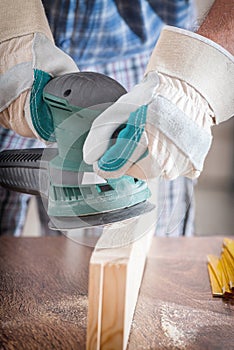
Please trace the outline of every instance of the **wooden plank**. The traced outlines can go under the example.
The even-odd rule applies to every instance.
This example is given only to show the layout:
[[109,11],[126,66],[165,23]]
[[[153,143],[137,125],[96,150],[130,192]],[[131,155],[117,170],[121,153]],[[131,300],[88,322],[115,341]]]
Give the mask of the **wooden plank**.
[[93,301],[89,305],[88,310],[90,315],[89,320],[89,332],[92,336],[89,337],[89,349],[100,349],[100,333],[99,326],[101,323],[101,314],[102,310],[101,305],[102,298],[103,272],[102,266],[99,264],[92,264],[92,268],[89,269],[89,280],[92,281],[92,286],[89,290],[89,299]]
[[[156,215],[156,208],[152,212],[135,219],[122,223],[116,223],[106,227],[97,243],[90,260],[89,277],[88,319],[87,336],[87,350],[111,349],[115,350],[126,349],[133,316],[143,275],[146,257],[155,231]],[[153,195],[151,201],[156,202],[157,186],[157,182],[150,184],[150,188]]]

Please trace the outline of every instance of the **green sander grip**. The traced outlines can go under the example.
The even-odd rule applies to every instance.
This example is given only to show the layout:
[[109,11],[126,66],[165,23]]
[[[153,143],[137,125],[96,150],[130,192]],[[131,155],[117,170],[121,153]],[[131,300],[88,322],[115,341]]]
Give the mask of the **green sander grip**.
[[102,74],[91,72],[78,72],[61,76],[53,79],[48,83],[44,89],[43,96],[44,100],[49,106],[52,116],[54,127],[54,133],[58,149],[58,156],[52,161],[51,166],[58,169],[64,169],[70,171],[92,171],[92,167],[83,161],[83,145],[93,122],[98,116],[121,96],[127,91],[117,82],[113,79]]

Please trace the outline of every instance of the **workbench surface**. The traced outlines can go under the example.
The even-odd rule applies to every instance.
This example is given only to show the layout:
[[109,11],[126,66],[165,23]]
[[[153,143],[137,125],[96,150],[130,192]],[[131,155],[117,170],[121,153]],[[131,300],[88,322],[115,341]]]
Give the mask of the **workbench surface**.
[[[0,349],[37,349],[76,350],[85,349],[87,311],[88,269],[92,248],[80,245],[63,236],[61,237],[24,238],[0,237]],[[154,238],[148,258],[130,335],[128,349],[132,350],[153,349],[211,349],[234,349],[234,303],[212,297],[207,270],[206,259],[207,254],[220,254],[223,237],[196,238]]]

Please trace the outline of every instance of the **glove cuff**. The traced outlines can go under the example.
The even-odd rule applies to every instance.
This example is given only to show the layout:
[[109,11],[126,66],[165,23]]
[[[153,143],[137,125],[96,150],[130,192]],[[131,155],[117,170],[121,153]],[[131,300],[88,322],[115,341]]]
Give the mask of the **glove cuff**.
[[49,26],[45,13],[43,6],[40,0],[24,0],[22,3],[22,0],[1,0],[0,28],[0,42],[1,42],[17,37],[38,32],[43,33],[53,42],[53,37],[51,32]]
[[221,46],[206,38],[194,33],[182,29],[166,26],[162,32],[157,44],[152,54],[146,70],[146,74],[150,71],[156,71],[184,81],[197,90],[207,101],[214,112],[216,124],[228,119],[234,114],[234,98],[233,91],[234,69],[234,57]]

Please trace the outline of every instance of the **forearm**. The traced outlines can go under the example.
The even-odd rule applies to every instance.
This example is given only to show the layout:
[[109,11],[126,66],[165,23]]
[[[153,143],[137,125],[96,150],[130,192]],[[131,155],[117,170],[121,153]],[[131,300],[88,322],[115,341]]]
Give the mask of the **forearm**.
[[222,46],[232,54],[234,54],[234,9],[233,0],[216,0],[210,10],[204,21],[198,30],[197,33],[212,40]]

